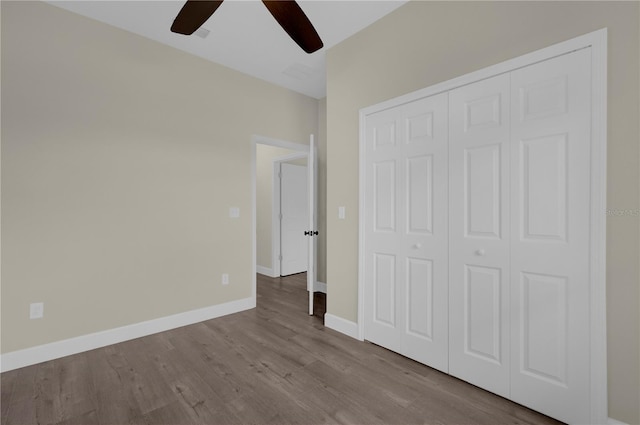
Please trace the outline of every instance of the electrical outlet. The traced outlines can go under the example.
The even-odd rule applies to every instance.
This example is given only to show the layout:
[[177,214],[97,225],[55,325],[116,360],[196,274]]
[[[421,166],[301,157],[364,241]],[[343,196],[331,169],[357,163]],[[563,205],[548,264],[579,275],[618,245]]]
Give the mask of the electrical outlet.
[[40,303],[31,303],[30,306],[30,319],[38,319],[43,317],[44,307],[43,302],[38,302]]
[[224,285],[228,285],[229,283],[229,274],[225,273],[223,274],[222,275],[222,284]]

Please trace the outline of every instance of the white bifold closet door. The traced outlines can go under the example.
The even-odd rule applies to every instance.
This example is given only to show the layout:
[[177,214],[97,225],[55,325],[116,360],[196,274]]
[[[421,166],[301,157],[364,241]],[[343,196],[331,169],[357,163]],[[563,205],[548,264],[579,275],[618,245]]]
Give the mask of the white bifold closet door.
[[450,374],[569,423],[588,423],[590,419],[589,399],[590,347],[588,328],[589,319],[590,163],[590,50],[584,49],[450,91],[450,346]]
[[365,330],[366,339],[443,371],[448,371],[448,341],[447,328],[448,278],[447,255],[448,236],[447,215],[447,114],[447,94],[443,93],[368,116],[366,130],[366,209],[371,212],[365,218],[366,240],[364,267],[366,285],[365,300],[367,307]]
[[509,202],[509,169],[510,153],[509,124],[510,78],[508,73],[450,91],[450,159],[449,166],[450,182],[449,203],[450,245],[450,313],[449,339],[450,343],[450,374],[508,398],[509,390]]
[[590,244],[591,84],[591,50],[584,49],[514,71],[511,75],[511,225],[510,283],[511,287],[511,399],[566,422],[590,423],[590,337],[589,333],[590,303],[589,248]]
[[591,157],[591,50],[586,48],[475,82],[446,92],[367,115],[365,123],[363,257],[365,339],[395,351],[568,423],[590,423],[590,321]]

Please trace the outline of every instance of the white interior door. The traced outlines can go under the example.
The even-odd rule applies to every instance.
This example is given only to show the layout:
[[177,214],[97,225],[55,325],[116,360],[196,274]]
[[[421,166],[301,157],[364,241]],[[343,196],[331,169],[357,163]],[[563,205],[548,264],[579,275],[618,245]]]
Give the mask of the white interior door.
[[307,221],[308,227],[307,242],[308,246],[307,277],[307,287],[309,299],[309,315],[313,315],[313,299],[316,280],[317,282],[317,237],[318,233],[317,226],[317,151],[313,135],[311,135],[309,152],[307,164],[307,185],[308,201]]
[[307,239],[304,234],[307,229],[308,212],[307,181],[307,167],[294,164],[282,163],[280,167],[280,180],[281,190],[280,194],[281,210],[281,274],[284,276],[307,271]]
[[399,220],[403,217],[398,214],[399,195],[402,190],[402,175],[397,169],[402,162],[399,145],[399,107],[382,111],[367,117],[365,155],[366,159],[365,220],[366,243],[364,248],[365,298],[365,339],[397,352],[402,353],[401,317],[403,313],[397,311],[397,298],[402,296],[401,280],[397,248],[403,243]]
[[509,205],[508,199],[509,153],[509,74],[504,74],[450,91],[450,141],[450,202],[449,206],[450,240],[449,357],[451,374],[500,395],[509,397]]
[[591,137],[590,128],[591,98],[590,49],[584,49],[517,70],[512,73],[511,108],[511,270],[511,399],[569,423],[590,423],[589,396],[590,355],[589,324],[590,163]]
[[366,205],[366,235],[365,280],[367,285],[365,338],[443,371],[448,371],[447,297],[448,293],[447,246],[447,113],[447,93],[405,104],[399,108],[380,112],[367,119],[366,172],[367,176]]

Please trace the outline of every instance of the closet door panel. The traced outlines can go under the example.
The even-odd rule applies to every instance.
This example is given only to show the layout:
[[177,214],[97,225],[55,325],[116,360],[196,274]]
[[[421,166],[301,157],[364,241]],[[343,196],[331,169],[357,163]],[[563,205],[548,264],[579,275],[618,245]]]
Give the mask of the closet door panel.
[[449,190],[450,204],[450,256],[449,260],[450,294],[449,298],[450,320],[450,374],[504,396],[509,395],[509,241],[508,202],[509,180],[509,75],[501,75],[450,91],[450,186]]
[[444,93],[426,98],[404,105],[401,110],[401,123],[403,130],[405,190],[403,194],[404,234],[401,250],[404,263],[405,289],[402,310],[404,314],[403,347],[402,354],[442,371],[448,371],[448,281],[447,258],[448,234],[447,215],[448,205],[447,194],[448,152],[447,148],[448,130],[448,95]]
[[464,237],[468,238],[491,239],[500,240],[502,219],[501,214],[501,168],[503,160],[500,143],[492,143],[483,146],[471,147],[463,149],[463,193]]
[[448,97],[446,93],[413,102],[368,116],[366,124],[366,152],[365,171],[367,175],[365,195],[365,240],[365,335],[366,339],[441,370],[448,371],[447,290],[448,280],[447,257],[448,232],[447,219],[447,132]]
[[500,268],[466,265],[464,273],[464,326],[465,330],[464,341],[464,349],[467,354],[500,365],[502,361],[501,348],[501,289],[503,282]]
[[433,221],[434,217],[433,206],[434,187],[433,183],[434,177],[434,167],[433,154],[428,154],[424,155],[417,155],[406,160],[407,182],[407,233],[414,235],[433,235]]
[[589,311],[589,208],[591,135],[590,130],[590,49],[577,51],[512,72],[512,156],[511,227],[512,337],[511,396],[513,400],[569,423],[588,423],[590,419],[589,404],[589,337],[588,333]]
[[399,120],[398,110],[393,109],[380,112],[368,117],[366,129],[366,151],[367,161],[365,166],[367,178],[366,194],[367,210],[365,217],[365,226],[367,234],[367,243],[364,266],[366,283],[365,300],[367,311],[365,318],[365,338],[394,351],[400,351],[402,347],[401,323],[402,315],[398,310],[398,297],[401,293],[403,265],[400,255],[395,248],[401,243],[402,233],[400,205],[402,201],[402,191],[399,185],[403,184],[401,170],[402,165]]

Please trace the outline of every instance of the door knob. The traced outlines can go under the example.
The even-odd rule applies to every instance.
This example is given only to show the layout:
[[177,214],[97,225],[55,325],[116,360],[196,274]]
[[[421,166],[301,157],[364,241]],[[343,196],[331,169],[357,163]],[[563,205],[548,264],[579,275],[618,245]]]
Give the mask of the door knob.
[[479,249],[475,251],[475,254],[478,256],[484,256],[486,252],[484,249]]

